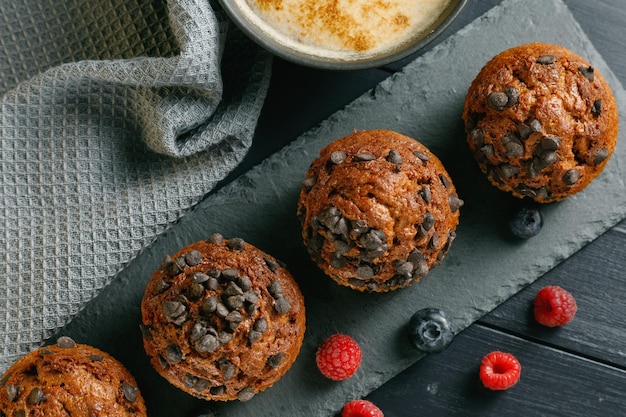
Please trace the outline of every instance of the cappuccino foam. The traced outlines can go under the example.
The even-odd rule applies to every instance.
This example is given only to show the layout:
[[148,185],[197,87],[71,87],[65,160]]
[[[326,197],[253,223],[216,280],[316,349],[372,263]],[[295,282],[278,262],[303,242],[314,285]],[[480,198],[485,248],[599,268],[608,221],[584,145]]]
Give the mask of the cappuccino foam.
[[248,13],[248,18],[271,37],[293,49],[300,50],[306,53],[334,58],[346,58],[352,55],[372,55],[389,50],[423,32],[435,22],[452,0],[236,0],[240,8]]

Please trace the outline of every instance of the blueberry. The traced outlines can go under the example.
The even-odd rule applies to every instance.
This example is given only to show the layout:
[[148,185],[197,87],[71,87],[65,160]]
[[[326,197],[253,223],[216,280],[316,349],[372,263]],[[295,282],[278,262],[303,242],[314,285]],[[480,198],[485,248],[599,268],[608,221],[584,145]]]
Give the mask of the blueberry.
[[453,323],[449,322],[443,311],[435,308],[427,308],[417,311],[411,318],[408,326],[409,338],[414,347],[422,351],[429,353],[434,353],[443,351],[453,340],[455,333],[455,329]]
[[513,235],[520,238],[525,239],[535,236],[541,231],[543,224],[543,217],[540,210],[535,207],[523,206],[515,212],[509,221],[509,228]]

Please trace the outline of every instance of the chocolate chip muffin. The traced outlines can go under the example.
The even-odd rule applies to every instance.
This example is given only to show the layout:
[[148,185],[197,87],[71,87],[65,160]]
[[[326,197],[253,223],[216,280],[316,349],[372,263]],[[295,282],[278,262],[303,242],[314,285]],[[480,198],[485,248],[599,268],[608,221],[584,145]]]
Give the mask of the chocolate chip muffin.
[[42,347],[24,356],[10,367],[0,381],[0,416],[8,416],[85,417],[143,417],[147,416],[146,408],[134,378],[122,364],[108,354],[98,349],[87,345],[75,343],[71,338],[65,336],[58,339],[56,345]]
[[302,226],[302,237],[311,257],[324,272],[338,283],[360,291],[385,292],[410,285],[423,277],[442,261],[456,235],[455,230],[459,220],[459,209],[462,205],[451,179],[440,160],[423,145],[414,139],[389,130],[367,130],[354,133],[331,143],[321,150],[319,156],[311,165],[303,182],[298,204],[298,213]]
[[239,238],[225,239],[221,234],[213,234],[209,239],[191,244],[165,260],[149,281],[141,304],[144,347],[156,371],[176,387],[198,398],[225,401],[234,400],[247,401],[257,393],[271,386],[286,373],[296,359],[302,345],[305,329],[305,309],[302,295],[296,282],[285,266],[269,255]]
[[480,167],[493,185],[520,198],[529,197],[540,203],[559,201],[583,189],[602,172],[615,147],[618,133],[618,111],[613,93],[600,73],[585,59],[561,46],[542,43],[531,43],[512,48],[497,55],[484,66],[472,83],[466,97],[463,115],[469,147]]

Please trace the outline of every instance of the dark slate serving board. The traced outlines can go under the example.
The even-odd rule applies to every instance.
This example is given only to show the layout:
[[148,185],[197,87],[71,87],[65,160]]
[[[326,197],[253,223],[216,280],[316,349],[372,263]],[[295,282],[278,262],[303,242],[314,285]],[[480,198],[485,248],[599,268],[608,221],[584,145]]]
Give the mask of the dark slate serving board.
[[[185,416],[196,410],[210,409],[224,417],[263,416],[329,417],[338,412],[346,401],[364,396],[422,357],[410,347],[405,334],[405,324],[416,309],[435,306],[445,310],[459,329],[463,329],[584,246],[626,216],[625,170],[626,150],[622,128],[617,149],[602,175],[582,192],[561,203],[544,206],[545,225],[540,235],[527,241],[512,240],[506,228],[507,210],[514,199],[490,186],[476,166],[465,144],[461,115],[464,97],[471,81],[486,61],[502,50],[526,42],[539,41],[559,43],[584,56],[607,78],[617,97],[623,122],[626,93],[561,0],[507,0],[404,68],[306,134],[229,185],[212,194],[132,261],[100,295],[83,309],[61,332],[107,351],[125,363],[137,379],[148,406],[150,417]],[[307,332],[301,354],[292,369],[275,386],[245,403],[206,403],[174,389],[151,369],[141,345],[139,305],[144,286],[164,256],[190,243],[205,238],[215,231],[230,237],[240,237],[286,262],[304,292],[307,309]],[[324,145],[357,129],[389,128],[422,141],[445,163],[464,202],[457,238],[443,264],[414,286],[386,294],[363,294],[336,285],[316,268],[303,248],[295,209],[300,185],[309,164]],[[340,331],[351,335],[363,346],[363,365],[352,379],[337,383],[324,379],[315,368],[314,353],[319,343],[327,336]]]

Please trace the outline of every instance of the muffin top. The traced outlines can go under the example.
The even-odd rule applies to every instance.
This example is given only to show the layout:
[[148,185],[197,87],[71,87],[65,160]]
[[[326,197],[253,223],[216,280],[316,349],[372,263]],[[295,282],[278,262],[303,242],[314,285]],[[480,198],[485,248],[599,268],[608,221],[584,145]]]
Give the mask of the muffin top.
[[312,258],[324,272],[340,284],[357,290],[383,292],[407,286],[418,280],[441,261],[451,245],[459,218],[459,209],[463,203],[458,197],[451,179],[441,162],[430,150],[416,140],[389,130],[371,130],[357,132],[332,142],[320,151],[320,155],[311,165],[304,180],[298,204],[298,215],[301,221],[304,242]]
[[40,348],[24,356],[9,368],[0,381],[0,416],[28,416],[65,417],[69,416],[120,417],[145,417],[147,414],[145,405],[134,378],[122,364],[108,354],[96,348],[82,344],[78,344],[68,337],[58,338],[57,344]]
[[302,344],[305,328],[305,312],[303,298],[296,281],[284,266],[274,258],[239,238],[226,239],[215,233],[207,240],[191,244],[165,260],[160,268],[153,275],[146,288],[142,303],[144,346],[154,368],[173,385],[194,396],[208,400],[249,400],[258,392],[272,385],[288,370],[295,360]]
[[531,43],[512,48],[498,54],[485,65],[471,84],[466,97],[463,116],[469,146],[482,171],[486,174],[493,185],[520,198],[528,197],[542,203],[561,200],[584,189],[604,168],[615,147],[618,131],[618,110],[612,91],[600,73],[585,59],[561,46],[542,43]]

